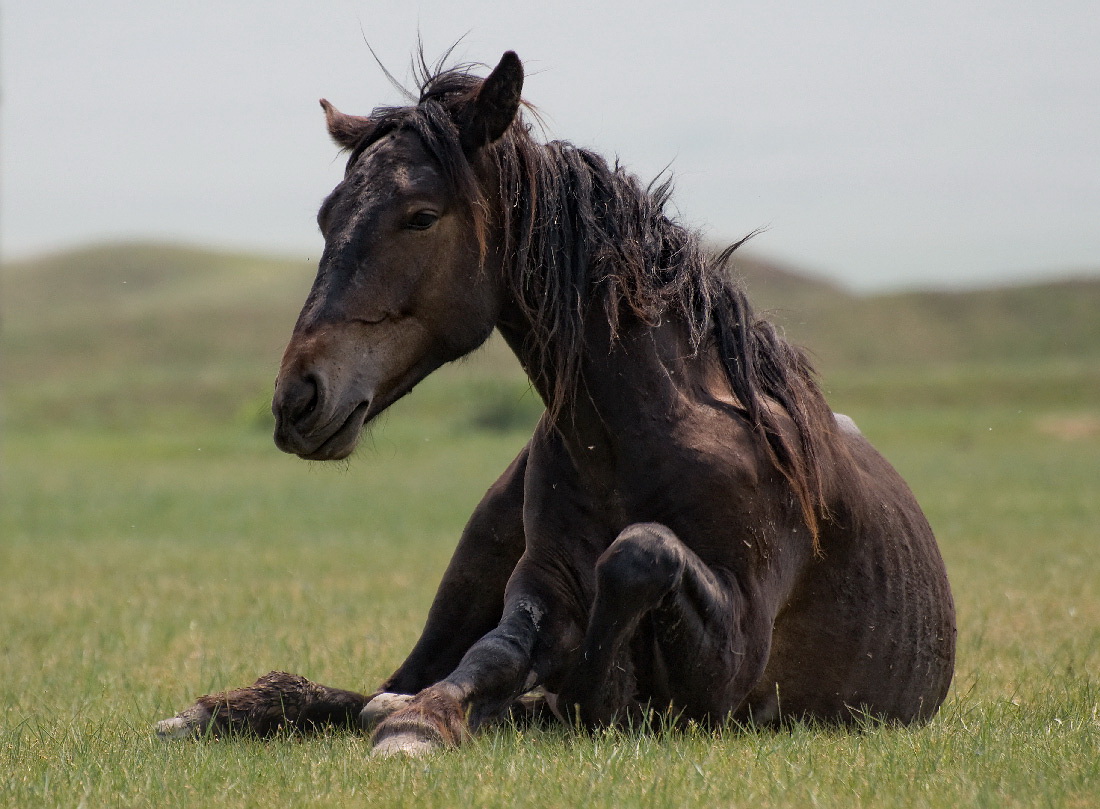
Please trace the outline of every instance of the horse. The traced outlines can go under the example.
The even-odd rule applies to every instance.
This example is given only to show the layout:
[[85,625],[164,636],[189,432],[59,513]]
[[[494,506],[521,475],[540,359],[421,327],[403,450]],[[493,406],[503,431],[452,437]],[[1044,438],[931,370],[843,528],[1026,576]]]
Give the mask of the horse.
[[371,730],[375,754],[415,754],[458,745],[478,729],[512,715],[550,717],[584,728],[652,722],[657,716],[712,726],[731,721],[766,727],[800,719],[842,725],[928,722],[945,698],[953,675],[956,631],[952,596],[937,542],[909,487],[849,418],[830,411],[807,356],[754,310],[727,265],[739,243],[716,255],[706,250],[699,235],[665,214],[669,182],[644,184],[620,166],[565,141],[541,142],[532,134],[521,60],[510,50],[483,80],[471,66],[423,69],[417,102],[349,116],[322,99],[329,135],[349,155],[344,178],[320,206],[318,221],[326,247],[283,358],[273,394],[276,445],[310,461],[349,457],[365,426],[438,367],[475,351],[496,329],[515,354],[546,407],[532,437],[473,511],[443,576],[419,640],[394,674],[368,695],[273,671],[247,687],[207,696],[157,727],[162,736],[309,729],[329,724]]

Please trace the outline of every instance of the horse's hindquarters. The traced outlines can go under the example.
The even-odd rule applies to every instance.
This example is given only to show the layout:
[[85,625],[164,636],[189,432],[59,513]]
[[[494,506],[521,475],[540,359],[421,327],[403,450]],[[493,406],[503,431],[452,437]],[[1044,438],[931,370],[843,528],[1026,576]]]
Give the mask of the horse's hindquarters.
[[955,640],[955,613],[945,569],[930,528],[908,535],[867,534],[853,538],[847,549],[828,551],[807,574],[806,583],[776,619],[771,654],[764,676],[740,711],[760,721],[803,716],[846,723],[872,717],[904,722],[923,721],[934,715],[946,696],[954,670]]

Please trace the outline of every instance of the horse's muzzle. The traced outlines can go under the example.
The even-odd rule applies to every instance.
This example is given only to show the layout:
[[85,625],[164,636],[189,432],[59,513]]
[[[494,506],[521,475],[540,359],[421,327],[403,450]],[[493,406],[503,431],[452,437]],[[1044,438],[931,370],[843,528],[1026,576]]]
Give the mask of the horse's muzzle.
[[281,375],[277,381],[272,406],[275,422],[274,440],[277,447],[285,452],[312,460],[334,460],[347,457],[354,448],[365,419],[368,403],[362,402],[342,407],[326,391],[322,380],[314,374],[308,373],[300,376]]

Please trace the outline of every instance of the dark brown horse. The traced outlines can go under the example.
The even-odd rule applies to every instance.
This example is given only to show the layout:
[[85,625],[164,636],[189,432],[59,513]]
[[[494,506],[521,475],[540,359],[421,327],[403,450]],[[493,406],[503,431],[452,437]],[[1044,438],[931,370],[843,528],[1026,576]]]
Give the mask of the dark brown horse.
[[536,143],[521,115],[521,61],[510,51],[484,81],[459,68],[426,76],[418,104],[349,117],[323,101],[330,134],[350,154],[344,179],[321,206],[318,219],[326,244],[315,282],[285,352],[273,402],[278,447],[311,460],[341,459],[351,454],[363,427],[435,369],[476,349],[498,328],[548,407],[532,438],[475,509],[444,576],[420,640],[402,666],[371,696],[331,688],[274,672],[246,688],[206,697],[158,728],[165,735],[337,724],[373,724],[376,750],[413,752],[459,743],[467,733],[506,714],[537,687],[547,712],[592,726],[662,714],[705,722],[731,718],[768,724],[801,717],[844,723],[870,716],[904,723],[929,719],[945,698],[953,670],[955,632],[952,596],[933,534],[907,486],[848,419],[830,412],[804,356],[756,315],[724,267],[729,255],[707,256],[698,237],[663,214],[667,187],[649,188],[589,151],[562,142]]

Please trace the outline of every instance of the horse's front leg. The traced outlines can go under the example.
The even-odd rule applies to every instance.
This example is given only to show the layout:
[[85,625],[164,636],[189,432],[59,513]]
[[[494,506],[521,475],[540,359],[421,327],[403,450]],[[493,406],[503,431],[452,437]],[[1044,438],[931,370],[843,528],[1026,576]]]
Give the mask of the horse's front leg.
[[408,704],[386,718],[378,726],[373,737],[375,755],[401,754],[418,755],[440,748],[458,745],[470,732],[507,714],[519,698],[543,678],[547,668],[555,666],[578,647],[582,636],[580,627],[550,612],[554,600],[538,594],[542,588],[524,587],[524,566],[522,561],[511,583],[503,617],[498,626],[474,644],[449,676],[419,692]]

